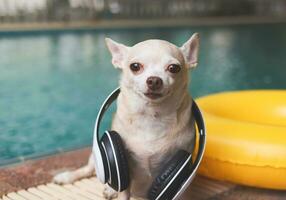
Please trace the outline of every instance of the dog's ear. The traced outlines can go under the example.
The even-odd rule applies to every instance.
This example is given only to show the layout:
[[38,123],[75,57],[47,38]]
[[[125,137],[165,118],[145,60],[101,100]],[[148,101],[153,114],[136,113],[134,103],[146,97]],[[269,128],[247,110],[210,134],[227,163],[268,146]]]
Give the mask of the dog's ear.
[[109,38],[106,38],[105,41],[108,48],[112,56],[112,64],[117,68],[118,68],[122,69],[123,65],[123,62],[127,55],[128,51],[128,47],[122,44],[116,42]]
[[197,66],[198,62],[199,45],[200,41],[199,35],[198,33],[194,33],[189,40],[180,48],[185,58],[187,68],[193,68]]

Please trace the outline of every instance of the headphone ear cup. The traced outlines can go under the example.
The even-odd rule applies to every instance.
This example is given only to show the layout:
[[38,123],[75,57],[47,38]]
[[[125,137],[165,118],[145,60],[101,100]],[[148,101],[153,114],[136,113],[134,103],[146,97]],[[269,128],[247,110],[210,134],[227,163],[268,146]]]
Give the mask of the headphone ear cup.
[[106,131],[104,135],[101,140],[102,147],[105,155],[106,155],[107,164],[108,176],[109,174],[107,182],[114,190],[121,192],[120,191],[126,190],[129,184],[129,176],[128,163],[127,158],[125,154],[125,149],[122,140],[120,136],[117,132],[113,131]]
[[168,200],[173,198],[179,190],[183,182],[188,178],[191,173],[191,158],[185,166],[184,166],[190,155],[189,153],[183,150],[179,150],[165,166],[161,171],[157,177],[156,177],[151,186],[148,193],[148,199],[151,200]]

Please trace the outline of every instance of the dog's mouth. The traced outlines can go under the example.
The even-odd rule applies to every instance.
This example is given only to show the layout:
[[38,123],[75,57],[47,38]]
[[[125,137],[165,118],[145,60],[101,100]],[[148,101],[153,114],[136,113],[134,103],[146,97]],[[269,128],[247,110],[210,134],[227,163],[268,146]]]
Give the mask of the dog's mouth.
[[153,100],[158,99],[164,96],[162,95],[164,94],[152,92],[148,92],[143,94],[145,95],[145,96]]

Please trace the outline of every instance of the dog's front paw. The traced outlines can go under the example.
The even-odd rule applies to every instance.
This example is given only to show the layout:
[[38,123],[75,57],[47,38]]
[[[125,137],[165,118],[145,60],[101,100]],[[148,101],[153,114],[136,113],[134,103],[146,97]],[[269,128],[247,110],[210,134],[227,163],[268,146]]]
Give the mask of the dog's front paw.
[[103,195],[105,199],[110,200],[117,198],[118,194],[117,196],[117,192],[108,186],[105,186],[104,190],[103,191]]
[[55,177],[54,175],[53,181],[54,183],[61,184],[69,184],[74,182],[75,180],[74,176],[73,176],[72,172],[68,171],[61,173],[56,175]]

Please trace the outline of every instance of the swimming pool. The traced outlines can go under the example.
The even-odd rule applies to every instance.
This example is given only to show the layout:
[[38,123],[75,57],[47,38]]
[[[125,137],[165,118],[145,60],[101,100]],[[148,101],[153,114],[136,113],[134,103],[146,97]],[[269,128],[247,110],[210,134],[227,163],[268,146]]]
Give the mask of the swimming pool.
[[[286,28],[285,24],[255,25],[201,26],[174,28],[155,28],[111,30],[107,31],[99,30],[59,31],[19,33],[0,33],[0,165],[18,161],[22,157],[31,157],[44,155],[60,151],[91,145],[95,118],[100,105],[108,93],[117,87],[119,71],[113,68],[110,62],[110,56],[104,44],[104,37],[110,37],[125,44],[131,45],[143,40],[151,38],[159,38],[168,40],[178,45],[183,44],[193,32],[200,32],[202,41],[199,67],[193,72],[190,90],[195,98],[204,95],[222,91],[248,89],[263,89],[267,88],[286,89]],[[110,120],[107,116],[104,124],[107,129]]]

